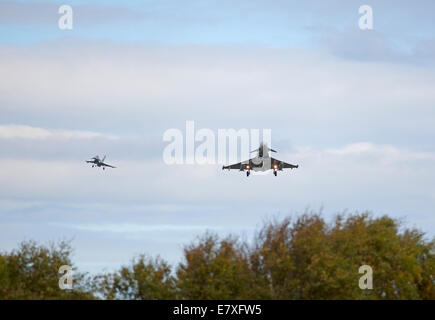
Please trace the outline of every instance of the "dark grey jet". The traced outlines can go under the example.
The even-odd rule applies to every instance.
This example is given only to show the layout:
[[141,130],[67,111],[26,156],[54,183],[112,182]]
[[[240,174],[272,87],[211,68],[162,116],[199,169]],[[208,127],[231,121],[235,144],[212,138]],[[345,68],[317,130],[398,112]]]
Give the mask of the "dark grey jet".
[[262,142],[259,148],[251,152],[258,152],[256,157],[239,163],[227,166],[223,166],[222,170],[223,169],[227,169],[229,170],[233,169],[241,171],[246,171],[246,175],[249,176],[251,170],[258,171],[262,171],[273,170],[275,176],[277,176],[277,170],[281,171],[286,168],[298,168],[298,165],[293,165],[273,158],[269,156],[269,151],[277,153],[278,152],[268,147],[267,144]]
[[92,163],[92,167],[102,167],[104,171],[105,169],[105,167],[115,168],[117,168],[108,164],[104,163],[106,156],[105,156],[100,160],[99,156],[98,155],[89,160],[85,162],[90,163]]

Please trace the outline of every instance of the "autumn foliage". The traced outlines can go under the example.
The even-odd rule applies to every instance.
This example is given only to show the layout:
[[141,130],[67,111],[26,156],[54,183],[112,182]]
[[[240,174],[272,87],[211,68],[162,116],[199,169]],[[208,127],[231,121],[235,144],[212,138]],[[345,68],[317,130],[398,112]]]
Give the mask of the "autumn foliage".
[[[183,260],[176,266],[171,266],[160,257],[155,258],[143,255],[133,258],[129,264],[112,273],[102,274],[92,278],[80,273],[73,290],[65,291],[58,288],[58,267],[63,264],[70,264],[70,247],[64,242],[49,248],[25,241],[18,250],[0,255],[0,299],[81,299],[94,298],[117,299],[435,299],[435,240],[429,241],[420,230],[406,228],[398,221],[387,216],[373,218],[369,213],[348,215],[339,215],[329,224],[318,214],[305,214],[294,219],[289,218],[277,219],[265,222],[252,241],[242,241],[234,235],[222,238],[212,233],[206,233],[185,247]],[[361,265],[369,265],[373,271],[373,289],[361,289],[358,284],[362,275],[358,272]]]

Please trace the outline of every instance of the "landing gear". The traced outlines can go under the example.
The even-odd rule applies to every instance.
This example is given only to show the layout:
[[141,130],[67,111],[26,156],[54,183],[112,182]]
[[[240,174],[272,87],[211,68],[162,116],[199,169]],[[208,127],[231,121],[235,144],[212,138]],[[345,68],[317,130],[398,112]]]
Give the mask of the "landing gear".
[[103,167],[103,170],[105,170],[105,167]]
[[94,166],[95,165],[92,165],[92,169]]
[[274,170],[274,175],[277,176],[277,172],[278,171]]
[[246,173],[247,177],[249,177],[250,173],[249,169]]

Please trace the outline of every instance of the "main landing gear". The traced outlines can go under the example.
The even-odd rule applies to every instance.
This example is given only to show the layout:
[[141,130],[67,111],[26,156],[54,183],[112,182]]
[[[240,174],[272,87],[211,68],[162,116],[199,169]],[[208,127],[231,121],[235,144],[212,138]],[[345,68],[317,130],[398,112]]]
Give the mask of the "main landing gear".
[[250,173],[249,169],[246,173],[247,177],[249,177]]

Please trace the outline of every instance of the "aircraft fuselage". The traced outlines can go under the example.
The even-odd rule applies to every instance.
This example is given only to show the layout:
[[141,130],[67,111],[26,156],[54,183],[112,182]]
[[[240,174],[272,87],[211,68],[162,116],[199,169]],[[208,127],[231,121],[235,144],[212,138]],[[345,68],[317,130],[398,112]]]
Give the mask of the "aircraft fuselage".
[[271,169],[271,160],[268,154],[266,153],[267,156],[261,157],[256,157],[250,160],[249,162],[250,170],[252,170],[256,172],[263,172]]

